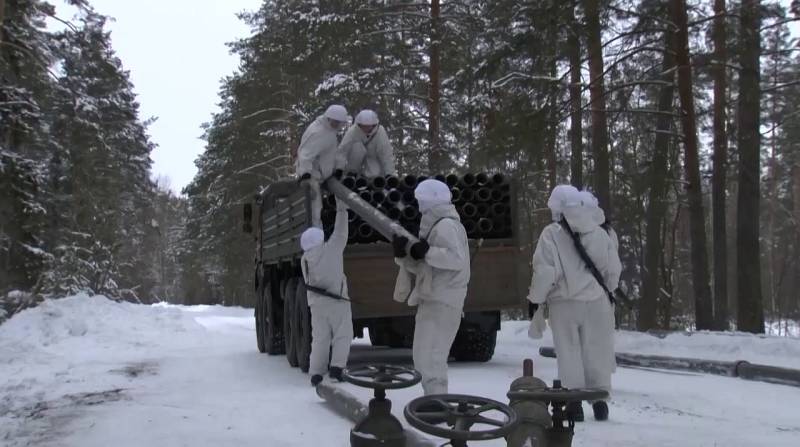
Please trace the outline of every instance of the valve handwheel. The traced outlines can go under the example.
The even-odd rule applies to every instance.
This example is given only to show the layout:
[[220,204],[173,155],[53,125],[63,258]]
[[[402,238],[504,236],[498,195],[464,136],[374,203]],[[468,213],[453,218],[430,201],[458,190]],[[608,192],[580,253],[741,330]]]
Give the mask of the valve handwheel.
[[421,381],[421,377],[420,373],[411,368],[393,365],[379,364],[346,369],[343,373],[343,378],[348,382],[363,387],[375,389],[398,389],[413,386]]
[[[404,410],[404,416],[410,425],[423,432],[436,436],[457,441],[484,440],[499,438],[509,434],[518,422],[517,413],[507,405],[503,403],[489,399],[475,396],[450,394],[424,396],[417,398],[408,403]],[[471,429],[477,424],[490,426],[495,428],[487,430],[475,430]],[[502,418],[488,417],[483,414],[490,411],[501,414]],[[445,423],[447,427],[441,426]]]

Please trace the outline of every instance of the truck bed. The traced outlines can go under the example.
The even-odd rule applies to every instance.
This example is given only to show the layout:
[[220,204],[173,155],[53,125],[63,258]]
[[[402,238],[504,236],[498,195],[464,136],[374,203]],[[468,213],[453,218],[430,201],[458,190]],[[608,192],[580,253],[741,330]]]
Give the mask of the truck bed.
[[[415,309],[406,304],[396,302],[392,299],[395,282],[399,268],[394,262],[391,245],[386,243],[349,246],[345,253],[345,270],[348,280],[348,287],[353,303],[354,318],[390,317],[396,316],[413,315]],[[520,253],[509,238],[499,240],[486,240],[474,256],[471,268],[471,277],[465,307],[465,312],[518,308],[526,292],[525,285],[519,281]],[[475,253],[477,241],[470,240],[470,252]]]

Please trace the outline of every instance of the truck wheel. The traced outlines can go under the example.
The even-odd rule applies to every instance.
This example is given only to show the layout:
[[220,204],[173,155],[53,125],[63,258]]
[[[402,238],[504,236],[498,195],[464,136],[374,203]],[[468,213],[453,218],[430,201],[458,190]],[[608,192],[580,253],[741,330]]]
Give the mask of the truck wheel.
[[298,363],[300,368],[303,372],[308,372],[312,338],[311,331],[311,320],[310,309],[308,304],[306,287],[304,281],[298,281],[294,299],[295,299],[294,316],[295,325],[294,329],[293,338],[295,343]]
[[272,282],[266,284],[263,295],[264,299],[262,325],[263,335],[266,352],[271,355],[280,355],[285,352],[284,342],[283,338],[282,327],[278,325],[278,313],[277,304],[272,292],[275,288]]
[[451,348],[450,355],[454,357],[456,361],[467,361],[486,362],[490,360],[494,353],[496,342],[497,330],[484,330],[477,326],[470,325],[470,326],[460,328]]
[[294,335],[294,300],[297,283],[297,278],[291,278],[285,281],[282,285],[284,301],[283,310],[283,327],[285,350],[287,360],[291,367],[297,367],[298,365],[295,340]]
[[380,326],[372,325],[368,327],[368,328],[371,345],[376,347],[381,346],[388,346],[387,336],[387,330]]
[[372,346],[387,346],[391,348],[410,348],[412,337],[396,331],[391,327],[380,325],[373,325],[368,327],[370,339]]
[[257,292],[254,312],[255,328],[257,339],[257,346],[260,353],[266,353],[266,347],[264,339],[264,329],[263,325],[264,315],[264,305],[263,290],[260,286]]
[[394,348],[412,348],[413,342],[413,335],[407,335],[390,329],[388,337],[387,343],[389,347]]

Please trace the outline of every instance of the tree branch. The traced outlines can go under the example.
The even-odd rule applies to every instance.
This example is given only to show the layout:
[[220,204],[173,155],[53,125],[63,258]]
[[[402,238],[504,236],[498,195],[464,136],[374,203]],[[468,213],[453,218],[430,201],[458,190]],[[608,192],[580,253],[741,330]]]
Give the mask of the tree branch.
[[795,85],[800,84],[800,79],[781,84],[778,84],[768,88],[764,88],[760,89],[761,93],[769,93],[788,87]]

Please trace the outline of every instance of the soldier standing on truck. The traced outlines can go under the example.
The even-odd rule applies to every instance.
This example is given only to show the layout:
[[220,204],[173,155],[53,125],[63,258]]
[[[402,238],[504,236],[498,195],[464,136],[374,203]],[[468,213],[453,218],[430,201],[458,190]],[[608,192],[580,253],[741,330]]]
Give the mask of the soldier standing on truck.
[[[445,183],[430,179],[420,183],[414,191],[422,216],[419,233],[420,241],[412,245],[406,254],[407,238],[398,235],[393,238],[394,254],[401,266],[401,272],[398,278],[398,288],[405,272],[413,272],[415,279],[413,291],[405,297],[410,305],[418,305],[415,321],[413,345],[413,366],[422,374],[422,385],[425,395],[448,393],[447,362],[450,349],[460,326],[463,308],[471,272],[467,234],[451,201],[451,192]],[[408,253],[412,260],[406,258]]]
[[388,175],[395,175],[395,160],[392,146],[385,129],[379,122],[377,113],[368,109],[364,109],[355,117],[355,124],[351,126],[345,134],[338,148],[337,163],[337,168],[345,171],[352,172],[368,177],[384,177]]
[[[540,305],[546,302],[549,310],[559,377],[567,388],[598,388],[610,391],[612,374],[615,369],[614,344],[614,298],[609,291],[616,289],[621,271],[621,265],[616,245],[598,222],[597,200],[591,194],[568,185],[560,185],[554,189],[548,202],[554,221],[543,230],[539,238],[533,258],[533,276],[528,298],[533,304],[535,313]],[[595,420],[607,420],[608,408],[604,401],[597,401],[592,404]],[[572,402],[566,408],[578,422],[584,420],[581,402]]]
[[337,200],[337,208],[334,230],[326,243],[322,229],[315,227],[308,228],[301,236],[301,246],[304,252],[301,261],[301,267],[308,294],[308,303],[311,311],[312,337],[309,372],[311,376],[311,383],[314,387],[323,380],[323,376],[328,367],[329,351],[330,353],[330,367],[329,374],[331,378],[342,381],[342,370],[346,366],[353,337],[352,314],[349,298],[346,277],[343,270],[343,254],[348,238],[348,217],[347,208],[341,200]]
[[322,228],[321,218],[322,200],[319,184],[333,174],[336,166],[337,134],[342,127],[347,123],[348,117],[345,107],[340,105],[330,105],[322,116],[317,117],[315,121],[306,129],[302,136],[297,152],[296,170],[300,183],[308,183],[312,193],[312,225]]

